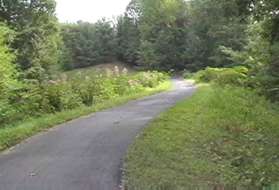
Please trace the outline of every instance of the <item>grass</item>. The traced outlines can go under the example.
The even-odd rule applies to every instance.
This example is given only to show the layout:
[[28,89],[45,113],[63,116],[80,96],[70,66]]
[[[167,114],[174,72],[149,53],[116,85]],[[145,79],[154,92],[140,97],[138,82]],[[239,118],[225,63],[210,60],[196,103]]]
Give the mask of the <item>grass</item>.
[[[125,174],[124,181],[127,190],[229,190],[254,190],[261,189],[266,185],[278,182],[279,162],[279,130],[278,126],[279,120],[279,112],[271,108],[271,104],[255,93],[242,88],[236,88],[230,87],[224,88],[208,86],[201,86],[198,91],[191,99],[182,101],[165,113],[153,121],[137,139],[130,149],[128,153],[125,165]],[[265,189],[279,189],[275,186]]]
[[84,106],[76,109],[60,112],[55,114],[51,114],[45,115],[39,118],[31,119],[21,122],[17,124],[0,129],[0,152],[7,149],[40,132],[44,131],[54,126],[74,119],[92,113],[105,109],[113,107],[118,105],[123,104],[131,100],[140,98],[145,96],[150,95],[164,91],[169,89],[171,85],[169,81],[160,84],[160,85],[155,88],[146,88],[144,91],[116,98],[99,103],[91,107]]

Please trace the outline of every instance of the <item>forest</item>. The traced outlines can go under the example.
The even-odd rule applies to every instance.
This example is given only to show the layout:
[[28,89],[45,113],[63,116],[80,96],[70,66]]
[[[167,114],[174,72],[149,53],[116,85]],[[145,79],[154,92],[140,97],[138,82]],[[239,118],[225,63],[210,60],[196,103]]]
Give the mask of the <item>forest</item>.
[[278,10],[278,1],[274,0],[259,1],[249,0],[234,0],[229,2],[224,0],[197,0],[193,1],[173,0],[132,0],[128,6],[126,12],[116,20],[103,19],[94,24],[83,22],[63,24],[58,23],[55,13],[55,0],[36,0],[32,1],[16,0],[2,0],[0,8],[1,34],[1,94],[7,94],[1,98],[15,93],[13,91],[24,91],[30,87],[29,83],[40,83],[52,79],[54,73],[64,70],[69,70],[77,68],[82,68],[114,60],[119,60],[135,66],[141,66],[145,68],[168,71],[170,70],[194,72],[208,67],[227,68],[242,66],[248,69],[249,86],[259,89],[272,100],[278,100],[278,68],[279,31]]
[[[259,115],[263,116],[267,109],[278,114],[279,88],[279,0],[273,0],[132,0],[127,6],[125,13],[114,19],[102,19],[95,23],[80,21],[76,23],[59,23],[56,14],[56,0],[0,0],[0,130],[6,130],[32,118],[40,118],[47,114],[54,114],[82,107],[94,106],[99,102],[130,94],[142,93],[146,88],[155,88],[169,79],[169,75],[178,73],[186,78],[191,78],[201,83],[213,83],[226,97],[231,96],[225,89],[230,88],[233,96],[241,97],[246,95],[252,100],[259,101],[266,109],[256,108],[260,110]],[[142,71],[135,74],[129,74],[125,71],[116,70],[116,74],[108,73],[100,75],[68,77],[63,73],[80,69],[85,69],[103,63],[115,62],[120,61]],[[20,131],[0,133],[0,150],[8,148],[33,134],[37,130],[31,127],[29,131]],[[254,175],[264,167],[260,165],[258,169],[252,168],[254,174],[247,174],[250,183],[256,186],[259,180],[261,185],[276,181],[274,174],[276,170],[272,170],[272,176],[260,179]],[[259,127],[263,134],[267,134],[267,138],[273,139],[267,147],[274,147],[266,155],[278,154],[278,150],[274,149],[279,143],[272,135],[278,135],[278,126],[268,131]],[[266,120],[265,124],[275,126],[277,115]],[[266,168],[279,167],[278,160],[275,165]],[[252,110],[248,110],[245,114],[249,115]],[[239,104],[246,104],[239,99]],[[18,132],[26,134],[17,136]],[[255,114],[248,117],[259,117]],[[219,97],[224,103],[227,101]]]

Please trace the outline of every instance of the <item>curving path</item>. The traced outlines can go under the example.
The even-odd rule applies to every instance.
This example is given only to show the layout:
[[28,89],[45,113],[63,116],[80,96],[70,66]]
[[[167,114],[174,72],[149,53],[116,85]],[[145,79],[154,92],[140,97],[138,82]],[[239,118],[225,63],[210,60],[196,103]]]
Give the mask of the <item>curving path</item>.
[[144,127],[149,122],[161,112],[172,106],[178,101],[193,94],[195,87],[178,79],[173,80],[174,88],[172,91],[162,93],[133,101],[121,106],[96,113],[89,116],[66,123],[52,129],[47,132],[35,136],[11,150],[4,153],[0,154],[0,190],[119,190],[122,162],[128,147],[136,136]]

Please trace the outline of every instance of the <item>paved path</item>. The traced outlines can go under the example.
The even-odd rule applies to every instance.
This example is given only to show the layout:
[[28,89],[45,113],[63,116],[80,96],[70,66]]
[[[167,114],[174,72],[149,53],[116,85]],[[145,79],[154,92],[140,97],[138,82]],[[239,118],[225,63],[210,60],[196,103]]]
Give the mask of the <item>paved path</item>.
[[11,151],[0,154],[0,190],[119,190],[122,162],[128,147],[133,141],[136,136],[143,128],[149,122],[161,112],[172,106],[178,101],[192,94],[196,88],[179,80],[173,80],[174,86],[174,90],[162,93],[127,103],[125,105],[99,112],[61,125],[47,132],[35,136],[29,139],[25,142],[17,146]]

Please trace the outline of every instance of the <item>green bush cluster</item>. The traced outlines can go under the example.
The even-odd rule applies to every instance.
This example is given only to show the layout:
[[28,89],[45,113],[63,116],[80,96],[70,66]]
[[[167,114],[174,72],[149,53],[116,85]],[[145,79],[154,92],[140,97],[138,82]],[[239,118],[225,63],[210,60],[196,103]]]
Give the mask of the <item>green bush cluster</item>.
[[97,103],[117,97],[135,93],[142,91],[147,88],[151,88],[155,87],[168,78],[168,75],[157,72],[143,72],[131,75],[122,74],[117,76],[110,76],[93,74],[93,75],[84,76],[81,74],[71,78],[65,76],[53,81],[49,81],[41,83],[34,83],[29,82],[25,84],[20,88],[10,92],[8,98],[0,102],[0,108],[1,112],[0,117],[0,122],[2,126],[31,117],[38,116],[44,114],[53,113],[76,108],[84,105],[87,106],[91,106]]
[[212,82],[223,86],[226,85],[234,85],[236,86],[243,85],[247,82],[248,76],[247,78],[248,70],[248,69],[244,67],[240,66],[232,68],[211,68],[209,67],[204,70],[202,70],[198,72],[194,75],[194,79],[198,82]]

